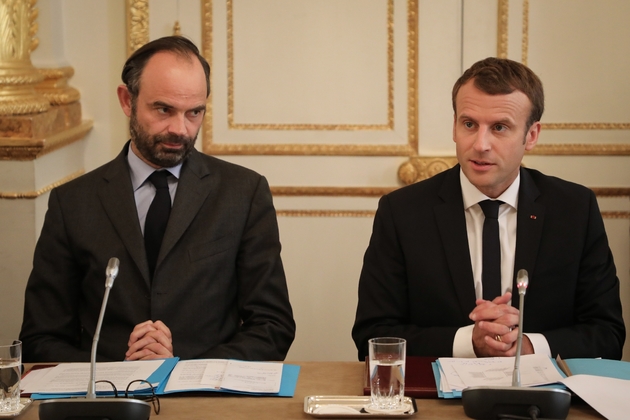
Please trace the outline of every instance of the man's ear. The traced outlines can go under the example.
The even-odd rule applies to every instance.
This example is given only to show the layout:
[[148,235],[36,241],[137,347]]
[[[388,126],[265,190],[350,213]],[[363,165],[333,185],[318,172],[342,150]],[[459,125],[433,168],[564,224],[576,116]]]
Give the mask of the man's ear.
[[525,150],[527,151],[531,150],[536,146],[539,136],[541,128],[541,124],[538,120],[530,127],[526,135],[525,142]]
[[126,85],[119,85],[117,89],[117,95],[122,109],[126,116],[129,117],[131,116],[131,108],[132,110],[131,101],[131,95]]
[[453,123],[452,138],[455,143],[456,141],[456,130],[457,116],[458,115],[454,114]]

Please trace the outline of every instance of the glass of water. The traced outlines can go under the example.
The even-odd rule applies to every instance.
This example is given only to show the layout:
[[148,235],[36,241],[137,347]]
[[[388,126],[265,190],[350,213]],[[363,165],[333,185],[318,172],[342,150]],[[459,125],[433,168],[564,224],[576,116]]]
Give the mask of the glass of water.
[[20,389],[22,342],[17,340],[10,345],[0,345],[0,413],[8,413],[18,411],[20,404]]
[[369,340],[369,360],[371,395],[371,400],[369,408],[379,410],[401,410],[403,406],[405,375],[406,349],[406,340],[401,338],[389,337],[382,337],[380,338],[374,338]]

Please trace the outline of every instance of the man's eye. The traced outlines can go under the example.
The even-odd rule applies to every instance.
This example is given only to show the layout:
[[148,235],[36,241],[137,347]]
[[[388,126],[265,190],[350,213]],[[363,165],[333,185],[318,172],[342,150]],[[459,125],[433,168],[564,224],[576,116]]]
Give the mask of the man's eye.
[[506,126],[501,124],[497,124],[495,127],[495,130],[498,131],[504,131],[508,128]]
[[169,110],[169,109],[165,107],[160,107],[162,108],[157,108],[158,113],[163,114],[167,114]]
[[465,121],[467,122],[464,122],[464,126],[467,128],[473,128],[474,126],[475,125],[471,122],[469,121]]

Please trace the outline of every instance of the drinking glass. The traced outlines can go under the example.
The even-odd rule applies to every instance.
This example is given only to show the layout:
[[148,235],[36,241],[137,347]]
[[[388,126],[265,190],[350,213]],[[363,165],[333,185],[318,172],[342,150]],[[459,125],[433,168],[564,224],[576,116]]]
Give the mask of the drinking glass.
[[399,410],[403,407],[406,352],[406,340],[401,338],[389,337],[382,337],[369,339],[369,360],[371,395],[371,399],[370,408],[378,410]]
[[8,413],[19,410],[20,402],[20,389],[21,367],[21,341],[17,340],[10,345],[0,345],[0,413]]

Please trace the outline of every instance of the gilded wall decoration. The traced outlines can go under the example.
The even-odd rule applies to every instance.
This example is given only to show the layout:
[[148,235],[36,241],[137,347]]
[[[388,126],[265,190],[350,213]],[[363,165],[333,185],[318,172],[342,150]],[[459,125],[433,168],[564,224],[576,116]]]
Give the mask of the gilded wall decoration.
[[59,186],[79,177],[84,174],[83,170],[74,173],[65,177],[58,181],[40,189],[35,191],[13,192],[4,192],[0,191],[0,199],[35,199],[44,194]]
[[[630,144],[601,144],[593,143],[591,144],[540,144],[530,153],[538,155],[630,155]],[[566,122],[550,122],[542,124],[542,130],[630,130],[630,123],[620,122],[616,123],[602,122],[588,122],[584,123]],[[509,34],[508,13],[510,0],[497,0],[498,16],[497,49],[497,57],[508,58],[508,38]],[[529,54],[530,4],[530,0],[522,0],[521,62],[527,66]]]
[[0,84],[2,91],[0,98],[0,115],[10,116],[46,112],[50,105],[46,98],[36,92],[34,88],[43,78],[33,66],[30,59],[30,54],[37,46],[39,42],[35,36],[38,28],[36,20],[38,12],[35,6],[35,1],[25,0],[2,0],[0,4]]
[[127,56],[149,41],[149,0],[127,0]]
[[[414,156],[417,152],[417,24],[418,0],[407,0],[407,111],[407,144],[403,145],[369,144],[301,144],[297,143],[277,144],[234,144],[218,143],[213,140],[212,93],[208,101],[207,116],[204,121],[202,149],[205,153],[218,155],[325,155],[364,156]],[[313,130],[322,131],[373,131],[392,130],[394,126],[394,90],[393,86],[394,66],[394,49],[393,30],[394,0],[387,0],[387,30],[388,35],[387,55],[388,100],[386,124],[258,124],[240,123],[234,119],[233,0],[226,0],[228,52],[227,62],[228,70],[228,126],[230,130],[270,130],[293,131]],[[130,53],[148,41],[149,15],[149,6],[147,0],[128,0],[128,48]],[[202,53],[213,67],[213,0],[200,0],[202,24]]]
[[37,69],[31,63],[31,53],[40,44],[36,36],[38,30],[36,0],[1,0],[0,5],[0,116],[0,160],[33,160],[44,154],[82,138],[92,126],[92,121],[81,121],[80,93],[68,85],[67,80],[75,73],[71,66],[55,69]]

